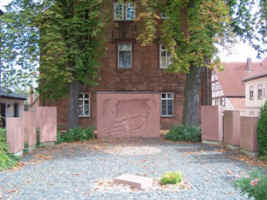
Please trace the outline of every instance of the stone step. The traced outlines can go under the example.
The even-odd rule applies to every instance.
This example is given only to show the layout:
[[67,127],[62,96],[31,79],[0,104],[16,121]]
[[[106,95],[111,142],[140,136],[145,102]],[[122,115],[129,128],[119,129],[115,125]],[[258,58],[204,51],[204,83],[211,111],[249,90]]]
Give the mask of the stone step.
[[151,188],[153,183],[153,179],[151,178],[139,176],[127,174],[124,174],[120,176],[115,178],[114,181],[114,183],[119,184],[130,185],[128,186],[133,187],[139,189],[144,189]]

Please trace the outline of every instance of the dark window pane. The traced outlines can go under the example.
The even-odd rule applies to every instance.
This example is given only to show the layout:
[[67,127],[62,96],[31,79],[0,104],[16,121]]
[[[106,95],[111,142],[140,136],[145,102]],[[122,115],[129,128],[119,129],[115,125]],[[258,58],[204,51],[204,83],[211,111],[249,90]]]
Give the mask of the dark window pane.
[[168,100],[168,115],[173,115],[173,100]]
[[119,66],[122,68],[130,68],[131,66],[131,52],[129,51],[120,51],[119,56]]
[[161,114],[164,115],[162,116],[167,115],[167,100],[162,100],[161,109]]

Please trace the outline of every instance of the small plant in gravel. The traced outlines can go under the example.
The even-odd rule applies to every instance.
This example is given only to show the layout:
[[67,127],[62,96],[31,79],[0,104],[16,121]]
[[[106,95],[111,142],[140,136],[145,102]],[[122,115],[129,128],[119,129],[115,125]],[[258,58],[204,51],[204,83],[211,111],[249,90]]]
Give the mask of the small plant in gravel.
[[264,105],[261,109],[260,117],[258,122],[257,133],[258,146],[259,152],[259,156],[263,158],[267,158],[267,100]]
[[11,168],[16,165],[17,161],[17,158],[11,154],[8,153],[8,147],[6,139],[6,130],[4,129],[0,129],[0,171],[6,169]]
[[82,141],[86,141],[92,139],[96,138],[95,137],[94,133],[95,129],[94,127],[92,127],[85,129],[79,128],[71,129],[65,133],[64,134],[60,134],[60,141],[63,142],[69,142]]
[[262,174],[258,172],[252,172],[249,177],[243,178],[235,182],[236,187],[240,188],[240,189],[243,194],[247,194],[250,198],[253,197],[254,197],[255,200],[267,200],[267,176]]
[[196,142],[200,142],[201,140],[201,131],[200,127],[193,126],[181,125],[177,125],[179,126],[175,126],[169,130],[169,131],[165,136],[166,139],[174,141],[181,141]]
[[179,171],[177,172],[169,172],[165,173],[161,179],[160,178],[160,183],[161,185],[172,184],[178,184],[182,182],[183,176],[181,172]]

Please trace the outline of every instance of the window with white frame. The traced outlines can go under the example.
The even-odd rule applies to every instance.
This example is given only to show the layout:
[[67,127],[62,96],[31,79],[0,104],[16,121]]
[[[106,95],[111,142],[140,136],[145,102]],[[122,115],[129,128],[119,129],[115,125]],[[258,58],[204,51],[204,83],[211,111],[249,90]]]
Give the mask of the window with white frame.
[[167,12],[160,12],[160,18],[163,19],[168,19],[168,17],[166,13]]
[[78,103],[79,101],[79,117],[90,117],[90,95],[86,93],[81,93],[79,96]]
[[249,88],[249,100],[251,100],[251,102],[254,98],[254,88],[255,87],[251,86]]
[[133,2],[115,2],[114,5],[114,20],[119,21],[130,21],[134,20],[136,16],[135,11],[135,6]]
[[220,104],[221,106],[225,106],[226,101],[225,97],[221,97],[220,100]]
[[172,63],[171,60],[171,55],[163,45],[160,45],[160,68],[164,68],[162,69],[166,68],[164,69],[168,68],[168,66]]
[[161,93],[161,116],[164,117],[170,117],[174,115],[174,93],[166,92],[165,93]]
[[259,84],[258,87],[258,100],[262,100],[263,98],[263,88],[262,84]]
[[128,69],[126,68],[131,68],[132,64],[132,43],[128,42],[130,43],[119,43],[118,46],[118,67],[121,68]]

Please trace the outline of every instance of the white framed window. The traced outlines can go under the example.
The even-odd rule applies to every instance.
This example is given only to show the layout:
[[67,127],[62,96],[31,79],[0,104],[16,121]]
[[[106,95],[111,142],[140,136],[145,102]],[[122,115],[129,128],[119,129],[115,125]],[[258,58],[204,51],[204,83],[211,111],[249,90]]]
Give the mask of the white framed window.
[[161,116],[164,117],[170,117],[174,116],[174,93],[168,92],[163,92],[165,93],[161,93]]
[[169,18],[166,13],[167,12],[161,12],[160,14],[160,18],[163,19],[168,19]]
[[160,68],[164,69],[168,68],[168,66],[172,63],[171,60],[171,55],[163,45],[160,45]]
[[135,10],[135,6],[133,2],[129,2],[125,3],[126,7],[125,5],[126,13],[126,17],[125,15],[126,20],[131,21],[135,19],[136,15]]
[[79,96],[78,103],[79,101],[78,105],[79,103],[79,117],[90,117],[90,95],[86,93],[81,93]]
[[114,5],[114,20],[118,21],[123,20],[124,20],[124,9],[125,11],[124,7],[124,3],[115,2]]
[[124,69],[131,68],[132,66],[132,43],[128,42],[129,43],[119,43],[118,46],[118,68],[120,68]]
[[263,88],[262,84],[259,84],[258,87],[258,100],[262,100],[263,98]]
[[131,21],[135,19],[136,17],[135,4],[132,2],[115,2],[114,5],[114,20],[117,21]]
[[249,100],[252,101],[253,101],[254,97],[254,88],[255,87],[251,86],[249,88]]
[[224,107],[226,102],[226,101],[225,97],[221,97],[220,100],[220,105]]

